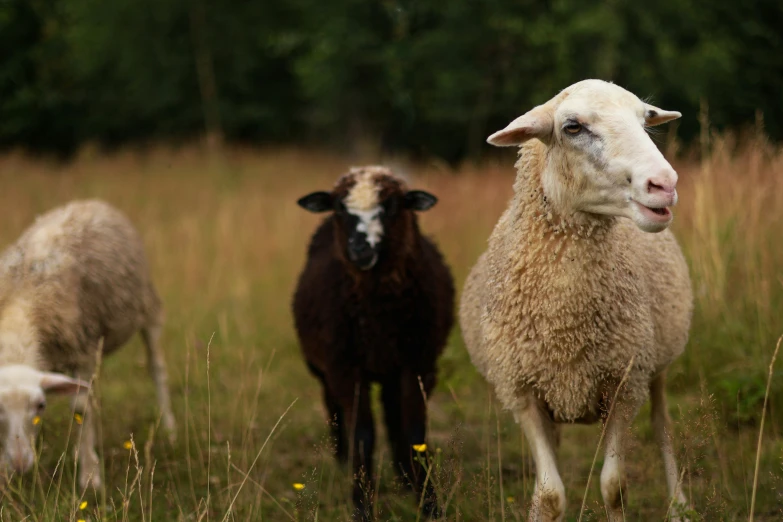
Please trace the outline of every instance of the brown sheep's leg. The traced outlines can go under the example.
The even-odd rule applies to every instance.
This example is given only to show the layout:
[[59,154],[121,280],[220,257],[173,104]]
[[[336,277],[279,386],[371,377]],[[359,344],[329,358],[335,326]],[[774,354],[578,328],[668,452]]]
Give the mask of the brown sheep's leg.
[[147,352],[149,370],[156,388],[156,393],[162,418],[163,426],[172,444],[176,439],[176,422],[172,411],[166,366],[165,361],[160,345],[160,338],[162,331],[162,318],[158,317],[150,324],[142,328],[141,333]]
[[[650,385],[651,413],[651,421],[655,438],[662,455],[668,488],[669,496],[675,500],[674,514],[678,514],[679,509],[687,507],[687,500],[682,489],[673,449],[671,420],[669,416],[665,391],[666,374],[663,372],[653,379]],[[675,515],[672,520],[680,520]]]
[[423,494],[422,510],[425,516],[436,518],[440,516],[436,493],[432,484],[431,477],[427,477],[427,470],[429,463],[426,451],[417,451],[414,446],[418,447],[426,444],[427,408],[426,400],[435,384],[434,373],[422,376],[410,370],[404,370],[401,375],[399,393],[397,397],[399,416],[401,420],[401,431],[395,447],[395,458],[402,466],[402,471],[411,482],[418,496],[417,501],[421,500]]
[[384,411],[384,418],[390,445],[392,449],[395,469],[401,477],[405,485],[412,489],[416,489],[416,475],[413,468],[413,462],[414,454],[403,430],[403,410],[401,402],[401,377],[398,373],[382,382],[382,400]]
[[381,398],[384,411],[384,419],[390,444],[393,454],[395,469],[405,480],[405,485],[410,487],[413,485],[410,479],[412,476],[410,448],[402,431],[402,409],[400,401],[401,388],[400,376],[396,374],[384,380],[382,384]]
[[327,412],[332,442],[335,444],[335,458],[341,463],[347,461],[348,455],[343,411],[329,388],[322,372],[315,366],[308,362],[307,365],[312,374],[318,378],[322,385],[324,402]]
[[346,437],[344,423],[344,416],[340,407],[329,394],[328,389],[324,386],[324,394],[330,419],[329,420],[331,436],[335,444],[335,456],[338,462],[343,463],[348,461],[348,454]]
[[374,519],[373,507],[374,495],[373,468],[373,456],[375,437],[368,382],[358,382],[345,375],[337,375],[329,374],[327,378],[332,392],[343,412],[345,424],[352,441],[352,464],[354,476],[353,487],[353,501],[356,509],[354,517],[365,522]]

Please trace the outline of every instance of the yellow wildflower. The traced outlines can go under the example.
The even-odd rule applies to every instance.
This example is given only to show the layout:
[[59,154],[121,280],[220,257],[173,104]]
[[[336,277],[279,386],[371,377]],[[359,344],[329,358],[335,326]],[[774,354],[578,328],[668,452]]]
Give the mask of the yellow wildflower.
[[295,490],[300,491],[304,489],[305,487],[305,485],[301,483],[293,483],[293,485],[292,485]]
[[416,452],[421,453],[425,452],[427,449],[427,445],[424,443],[420,444],[416,444],[411,447],[416,451]]
[[512,504],[515,502],[515,498],[512,496],[508,496],[506,499],[507,503]]
[[127,450],[128,450],[132,449],[133,445],[133,444],[130,440],[123,442],[123,447]]
[[82,510],[86,509],[87,505],[88,507],[88,502],[86,501],[82,501],[79,506],[79,509]]
[[32,422],[33,425],[38,425],[41,421],[41,417],[36,415],[36,416],[33,417]]
[[83,417],[79,413],[75,413],[74,416],[75,422],[80,425],[83,423]]

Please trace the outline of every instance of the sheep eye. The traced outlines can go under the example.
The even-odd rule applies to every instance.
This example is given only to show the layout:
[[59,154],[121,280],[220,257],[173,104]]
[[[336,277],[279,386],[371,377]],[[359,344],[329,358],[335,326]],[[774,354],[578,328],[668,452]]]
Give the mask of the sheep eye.
[[569,134],[574,135],[578,134],[582,131],[583,127],[582,125],[577,122],[571,122],[564,126],[565,131]]
[[41,401],[37,404],[37,408],[38,412],[42,412],[46,407],[46,403],[45,401]]

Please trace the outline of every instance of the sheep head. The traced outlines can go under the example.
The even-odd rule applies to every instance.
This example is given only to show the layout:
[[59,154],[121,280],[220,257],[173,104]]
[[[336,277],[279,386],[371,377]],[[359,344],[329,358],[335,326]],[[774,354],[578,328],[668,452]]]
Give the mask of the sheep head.
[[534,108],[488,138],[489,143],[498,146],[520,146],[535,137],[549,147],[541,179],[545,194],[559,212],[566,214],[585,213],[631,218],[639,228],[648,232],[658,232],[665,229],[673,219],[670,209],[677,201],[677,174],[649,137],[645,129],[681,117],[679,112],[662,110],[644,102],[635,95],[616,85],[598,80],[586,80],[570,86],[548,102]]
[[9,365],[0,368],[0,424],[3,428],[4,449],[0,459],[5,469],[24,474],[33,466],[35,454],[34,441],[40,428],[41,418],[46,406],[46,393],[53,393],[71,395],[76,393],[81,389],[89,389],[89,383],[57,373],[42,372],[31,367],[22,365]]
[[345,258],[357,268],[364,271],[372,269],[386,250],[404,247],[405,239],[411,230],[412,211],[426,211],[437,203],[437,198],[427,192],[416,190],[408,190],[403,180],[394,176],[387,168],[375,166],[353,168],[339,179],[331,192],[314,192],[299,199],[297,203],[310,212],[333,212],[338,246]]

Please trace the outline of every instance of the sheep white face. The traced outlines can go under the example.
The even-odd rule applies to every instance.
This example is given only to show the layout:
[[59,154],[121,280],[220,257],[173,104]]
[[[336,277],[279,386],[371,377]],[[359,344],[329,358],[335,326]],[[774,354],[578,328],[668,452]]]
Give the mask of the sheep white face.
[[432,207],[437,201],[436,197],[424,191],[406,191],[401,180],[394,177],[388,169],[377,166],[355,167],[346,175],[340,178],[333,192],[315,192],[299,199],[298,204],[311,212],[333,211],[341,232],[340,237],[344,239],[345,254],[352,264],[361,270],[367,271],[373,268],[377,263],[385,249],[384,238],[400,225],[399,215],[402,210],[424,211]]
[[354,183],[347,195],[339,203],[348,240],[347,251],[349,259],[361,270],[369,270],[377,263],[380,243],[384,233],[382,218],[385,209],[380,205],[379,196],[380,188],[375,179],[375,171],[367,169],[354,174]]
[[20,473],[28,472],[35,460],[34,442],[40,427],[41,417],[46,406],[46,393],[74,394],[81,388],[88,388],[89,384],[58,373],[41,372],[30,367],[21,365],[0,366],[0,422],[4,444],[3,452],[0,458],[5,470]]
[[520,145],[532,137],[538,138],[551,148],[543,178],[545,195],[563,212],[582,212],[631,218],[639,228],[648,232],[657,232],[666,228],[673,218],[669,208],[677,203],[677,174],[646,133],[645,127],[659,124],[681,117],[680,113],[662,110],[641,101],[638,97],[616,85],[597,80],[587,80],[573,85],[545,104],[535,108],[489,138],[487,142],[500,146]]

